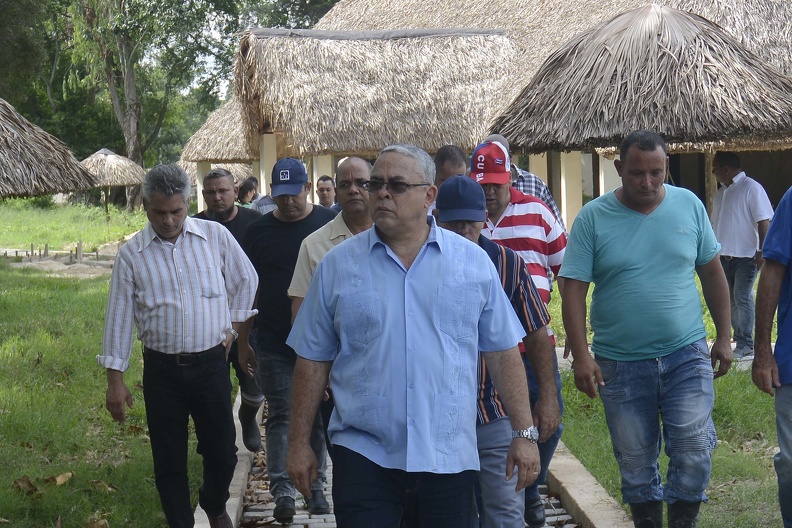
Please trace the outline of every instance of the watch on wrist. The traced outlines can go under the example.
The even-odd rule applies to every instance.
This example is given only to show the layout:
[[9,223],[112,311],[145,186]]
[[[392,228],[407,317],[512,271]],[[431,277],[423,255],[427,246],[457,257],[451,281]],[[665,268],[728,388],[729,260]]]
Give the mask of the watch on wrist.
[[232,327],[231,329],[230,327],[229,332],[233,337],[233,339],[234,341],[238,339],[239,335],[239,333],[235,330]]
[[539,433],[537,428],[533,426],[529,427],[530,428],[519,430],[512,430],[512,438],[524,438],[534,443],[538,443]]

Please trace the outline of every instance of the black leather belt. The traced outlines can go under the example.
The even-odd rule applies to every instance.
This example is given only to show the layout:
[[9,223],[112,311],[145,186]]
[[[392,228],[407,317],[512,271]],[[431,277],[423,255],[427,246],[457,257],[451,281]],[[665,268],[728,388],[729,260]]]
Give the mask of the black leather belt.
[[214,359],[221,354],[225,356],[225,351],[221,343],[216,346],[204,351],[193,353],[170,354],[159,352],[144,346],[144,357],[158,360],[162,362],[168,362],[173,363],[178,366],[190,366],[199,364]]

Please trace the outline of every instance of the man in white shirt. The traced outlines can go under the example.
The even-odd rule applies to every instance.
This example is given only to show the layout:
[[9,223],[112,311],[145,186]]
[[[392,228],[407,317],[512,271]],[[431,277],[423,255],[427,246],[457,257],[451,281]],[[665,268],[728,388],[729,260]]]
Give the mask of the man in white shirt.
[[713,173],[721,185],[715,195],[711,220],[716,237],[722,246],[721,261],[729,286],[733,336],[736,343],[734,358],[738,360],[748,360],[753,358],[754,352],[753,348],[754,306],[753,286],[758,271],[763,264],[762,247],[773,213],[772,207],[764,188],[742,171],[739,157],[732,152],[721,151],[715,155],[713,161]]

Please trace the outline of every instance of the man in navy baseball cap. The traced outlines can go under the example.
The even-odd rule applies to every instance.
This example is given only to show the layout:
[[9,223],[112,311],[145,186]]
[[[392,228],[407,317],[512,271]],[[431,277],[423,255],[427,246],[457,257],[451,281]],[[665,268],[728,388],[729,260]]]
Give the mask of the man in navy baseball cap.
[[[487,207],[484,190],[476,180],[472,169],[471,177],[457,176],[448,179],[439,187],[434,214],[440,227],[451,230],[477,244],[485,251],[496,268],[502,285],[526,333],[522,343],[529,365],[526,372],[540,389],[532,391],[531,404],[536,418],[535,426],[524,430],[514,431],[498,394],[495,390],[482,354],[480,383],[477,393],[480,397],[477,403],[477,446],[480,458],[480,469],[477,475],[481,494],[479,510],[484,526],[523,527],[525,518],[531,528],[545,525],[543,504],[538,496],[541,515],[534,512],[525,516],[525,490],[515,492],[514,482],[503,479],[503,469],[512,437],[519,436],[538,444],[540,458],[549,461],[547,450],[555,448],[544,441],[558,432],[560,424],[560,381],[554,360],[555,353],[546,329],[550,319],[547,311],[522,259],[511,249],[501,246],[481,235],[487,216]],[[473,157],[475,170],[487,182],[508,175],[508,154],[495,142],[476,150],[484,150],[486,155],[480,167],[475,167],[476,153]],[[547,469],[540,469],[536,476],[541,478]],[[548,397],[537,406],[543,394]],[[492,161],[497,156],[502,162]],[[533,517],[542,517],[534,522]]]
[[308,178],[306,169],[302,162],[293,158],[282,158],[276,162],[272,170],[271,195],[273,198],[284,195],[288,195],[295,196],[300,194],[308,182]]

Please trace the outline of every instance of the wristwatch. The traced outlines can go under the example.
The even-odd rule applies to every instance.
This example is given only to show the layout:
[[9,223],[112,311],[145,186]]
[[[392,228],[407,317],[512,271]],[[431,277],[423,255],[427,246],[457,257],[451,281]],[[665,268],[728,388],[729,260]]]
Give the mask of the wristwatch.
[[534,443],[538,443],[539,433],[537,428],[533,426],[529,427],[530,428],[519,430],[512,430],[512,438],[524,438]]
[[231,328],[227,331],[233,336],[233,340],[235,341],[238,339],[239,335],[239,333],[235,330],[232,328]]

